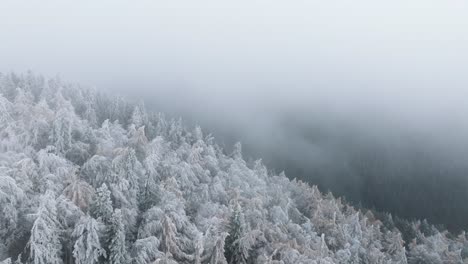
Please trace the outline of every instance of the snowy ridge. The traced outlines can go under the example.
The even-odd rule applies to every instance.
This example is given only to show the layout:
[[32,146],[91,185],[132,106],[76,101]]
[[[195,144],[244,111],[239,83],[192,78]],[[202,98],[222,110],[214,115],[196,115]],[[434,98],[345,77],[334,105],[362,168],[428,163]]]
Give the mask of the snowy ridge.
[[28,73],[23,75],[9,74],[0,75],[0,212],[0,263],[136,263],[292,263],[468,263],[468,242],[466,234],[454,235],[438,230],[424,221],[411,223],[385,214],[374,214],[370,211],[359,211],[329,194],[324,195],[316,187],[269,172],[260,160],[249,165],[242,157],[241,145],[236,143],[233,153],[227,154],[197,127],[192,129],[184,126],[181,120],[167,119],[161,114],[147,112],[142,104],[133,105],[120,98],[114,98],[55,79],[48,79]]

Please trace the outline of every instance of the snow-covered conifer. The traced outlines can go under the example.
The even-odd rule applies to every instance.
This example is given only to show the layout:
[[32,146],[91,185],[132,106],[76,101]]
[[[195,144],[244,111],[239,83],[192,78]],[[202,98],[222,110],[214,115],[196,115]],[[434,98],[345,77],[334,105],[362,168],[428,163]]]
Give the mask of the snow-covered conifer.
[[115,209],[112,216],[109,234],[110,238],[109,245],[109,255],[108,260],[109,258],[110,263],[117,264],[125,264],[129,262],[129,257],[127,251],[125,235],[125,229],[122,218],[122,214],[120,209]]
[[142,264],[153,263],[157,259],[163,257],[163,253],[158,250],[159,244],[160,246],[160,241],[155,237],[150,235],[150,237],[139,239],[134,243],[133,248],[133,256],[134,254],[133,263],[136,264]]
[[2,247],[5,250],[9,249],[11,245],[15,243],[18,238],[19,240],[18,234],[21,234],[18,229],[19,222],[20,218],[20,211],[22,203],[25,196],[22,189],[17,186],[16,181],[12,178],[8,176],[4,176],[0,174],[0,239],[2,242],[2,246],[0,246],[0,256],[3,256]]
[[90,211],[91,215],[97,219],[101,219],[102,222],[106,224],[110,223],[112,218],[113,210],[112,202],[111,197],[111,193],[104,182],[96,191],[95,197],[90,206]]
[[101,260],[107,255],[100,243],[100,233],[102,232],[102,228],[97,221],[88,215],[82,217],[76,225],[74,230],[72,236],[76,238],[76,241],[74,245],[73,255],[75,260],[75,263],[80,264],[89,264],[100,263],[100,258]]
[[57,218],[57,214],[55,198],[51,191],[47,191],[46,194],[40,197],[40,204],[35,215],[36,219],[34,221],[31,231],[31,235],[27,246],[28,250],[28,258],[30,263],[37,264],[62,264],[61,253],[62,248],[60,241],[60,227]]
[[225,245],[225,255],[227,260],[229,264],[238,263],[246,263],[248,256],[248,252],[245,252],[241,246],[240,241],[244,235],[245,231],[245,222],[243,213],[239,204],[236,204],[235,208],[230,219],[228,230],[228,234],[226,238]]
[[80,179],[76,173],[73,173],[68,181],[69,183],[63,192],[65,196],[81,209],[84,211],[87,211],[92,198],[94,195],[94,191],[93,187],[86,182]]

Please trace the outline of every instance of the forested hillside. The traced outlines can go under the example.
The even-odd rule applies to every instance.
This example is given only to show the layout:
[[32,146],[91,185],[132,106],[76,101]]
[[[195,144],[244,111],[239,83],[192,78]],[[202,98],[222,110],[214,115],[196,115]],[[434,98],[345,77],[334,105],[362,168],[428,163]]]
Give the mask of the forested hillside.
[[132,104],[119,97],[114,97],[72,84],[27,73],[23,75],[0,74],[0,259],[1,263],[57,264],[62,263],[161,263],[321,263],[468,263],[468,241],[465,233],[453,234],[437,229],[425,221],[409,222],[386,214],[356,209],[331,194],[322,194],[316,187],[270,172],[260,160],[250,163],[242,158],[241,143],[235,144],[233,153],[225,153],[212,136],[203,133],[200,127],[189,128],[179,119],[166,119],[163,114],[147,112],[142,104]]

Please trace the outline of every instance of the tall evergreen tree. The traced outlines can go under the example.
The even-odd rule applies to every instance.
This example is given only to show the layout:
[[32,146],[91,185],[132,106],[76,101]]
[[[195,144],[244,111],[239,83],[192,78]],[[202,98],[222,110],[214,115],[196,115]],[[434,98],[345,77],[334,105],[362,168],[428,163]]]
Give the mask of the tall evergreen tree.
[[33,224],[31,231],[31,235],[28,243],[29,253],[28,259],[31,264],[62,264],[61,254],[60,231],[60,227],[57,218],[56,204],[54,195],[51,191],[47,191],[46,194],[40,197],[40,204],[36,214],[35,213],[36,219]]
[[104,182],[96,191],[95,197],[90,206],[90,211],[91,215],[97,219],[101,219],[105,224],[109,224],[111,220],[113,212],[113,208],[111,198],[111,193],[106,184]]
[[228,235],[225,231],[217,239],[210,258],[209,263],[212,264],[227,264],[225,249],[225,240]]
[[90,264],[99,263],[102,258],[106,257],[106,253],[104,249],[101,245],[99,236],[102,227],[99,227],[99,223],[94,219],[88,215],[82,217],[75,227],[72,236],[77,239],[74,245],[73,255],[77,264]]
[[12,178],[8,176],[0,176],[0,241],[2,241],[0,248],[0,256],[2,255],[3,251],[7,251],[17,240],[20,233],[18,229],[19,221],[20,206],[25,196],[22,189],[17,186],[16,181]]
[[246,263],[247,257],[245,253],[242,249],[240,245],[240,241],[245,231],[245,222],[243,213],[239,204],[236,204],[235,208],[230,220],[228,230],[228,235],[226,238],[224,249],[226,258],[229,264]]
[[112,216],[110,229],[109,258],[109,263],[114,264],[124,264],[128,263],[128,258],[126,245],[125,234],[125,228],[122,219],[122,214],[120,209],[115,209]]

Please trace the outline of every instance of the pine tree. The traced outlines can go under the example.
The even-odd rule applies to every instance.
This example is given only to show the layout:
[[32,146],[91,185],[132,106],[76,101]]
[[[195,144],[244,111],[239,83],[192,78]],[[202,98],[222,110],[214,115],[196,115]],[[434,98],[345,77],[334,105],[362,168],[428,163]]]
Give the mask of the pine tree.
[[160,136],[164,138],[168,137],[167,136],[168,126],[165,116],[161,113],[157,113],[154,118],[156,121],[155,136]]
[[176,120],[175,119],[171,120],[169,127],[169,129],[168,136],[174,145],[174,146],[178,146],[184,141],[183,132],[184,134],[184,129],[182,124],[182,120],[180,118]]
[[109,183],[108,179],[109,180],[111,172],[111,162],[108,158],[99,155],[95,155],[89,159],[85,162],[81,168],[80,172],[80,176],[84,179],[94,187],[96,188],[100,187],[104,183]]
[[20,230],[18,230],[19,220],[20,206],[25,196],[22,189],[18,187],[16,181],[12,178],[8,176],[0,176],[0,239],[3,245],[0,245],[0,257],[2,254],[2,248],[3,246],[7,249],[16,242],[17,236]]
[[88,215],[82,217],[76,226],[72,234],[77,239],[74,245],[73,255],[77,264],[90,264],[99,263],[100,258],[106,257],[106,253],[100,243],[99,232],[100,234],[101,229],[98,222],[94,219]]
[[57,198],[57,208],[58,220],[61,226],[61,236],[60,240],[62,244],[62,258],[64,261],[64,263],[74,263],[73,252],[74,248],[75,240],[72,234],[77,224],[83,215],[82,210],[78,207],[71,201],[67,198],[62,195]]
[[238,143],[235,143],[231,156],[233,159],[237,160],[241,160],[242,158],[242,144],[240,142],[236,142]]
[[167,254],[167,253],[171,253],[172,254],[178,250],[176,238],[176,234],[177,232],[175,224],[174,224],[169,216],[165,215],[162,222],[162,242],[161,240],[162,251]]
[[138,193],[140,185],[140,180],[144,171],[142,165],[138,160],[136,156],[135,150],[131,148],[123,148],[125,149],[120,149],[118,155],[113,159],[112,164],[112,168],[114,176],[113,183],[119,183],[123,180],[127,181],[129,185],[127,189],[120,191],[124,192],[128,203],[132,205],[136,205],[136,197]]
[[225,232],[223,232],[217,239],[211,255],[209,263],[212,264],[226,264],[228,263],[225,256],[225,243],[226,237],[229,235]]
[[103,183],[96,191],[95,198],[91,204],[90,208],[90,212],[93,217],[97,219],[101,219],[105,224],[109,224],[111,220],[113,212],[113,210],[111,198],[111,193],[105,183]]
[[60,233],[59,224],[57,220],[56,204],[54,196],[51,191],[47,191],[45,195],[41,196],[40,200],[40,204],[36,214],[37,217],[33,224],[31,231],[31,235],[28,243],[29,253],[29,262],[33,264],[62,264],[61,253],[61,245],[59,237]]
[[228,229],[228,235],[226,238],[225,245],[224,249],[226,258],[229,264],[240,263],[246,263],[247,257],[240,246],[239,242],[243,235],[245,231],[244,216],[242,212],[239,204],[237,204],[231,217]]
[[13,104],[6,98],[1,95],[3,94],[0,94],[0,129],[4,129],[6,127],[12,122],[13,122],[13,115],[12,117],[13,111]]
[[132,114],[131,121],[136,127],[140,127],[148,123],[148,118],[147,114],[145,110],[145,107],[143,102],[140,102],[139,104],[135,106]]
[[[61,108],[56,114],[55,118],[52,125],[52,132],[50,135],[50,139],[53,143],[56,148],[57,154],[64,154],[71,147],[72,141],[72,132],[74,120],[74,113],[70,112],[73,111],[66,108]],[[66,103],[69,104],[69,102]]]
[[140,161],[144,160],[144,158],[148,155],[146,154],[147,150],[148,140],[145,134],[145,127],[143,126],[136,128],[134,124],[129,127],[129,145],[134,148],[136,156],[137,156]]
[[86,109],[84,113],[84,117],[88,122],[90,126],[95,127],[98,125],[97,116],[92,104],[92,98],[88,98],[85,102]]
[[403,240],[400,232],[388,231],[387,231],[383,239],[383,244],[386,249],[387,254],[390,255],[391,258],[393,262],[391,263],[400,263],[404,264],[408,262],[407,261],[405,253],[404,242]]
[[147,170],[144,177],[145,177],[141,190],[138,195],[138,205],[141,212],[144,213],[153,206],[160,200],[159,195],[158,175],[157,172],[152,174],[151,170]]
[[134,243],[133,248],[133,263],[138,264],[142,264],[153,263],[158,258],[162,257],[163,253],[158,250],[160,242],[155,236],[151,236],[143,239],[139,239]]
[[128,258],[126,246],[125,235],[125,228],[122,219],[122,214],[120,209],[115,209],[111,221],[110,232],[109,255],[109,263],[116,264],[125,264],[128,262]]
[[202,260],[202,254],[204,250],[204,244],[203,242],[204,238],[202,234],[200,233],[198,233],[195,239],[194,243],[194,247],[195,251],[193,255],[194,263],[195,264],[201,264]]

